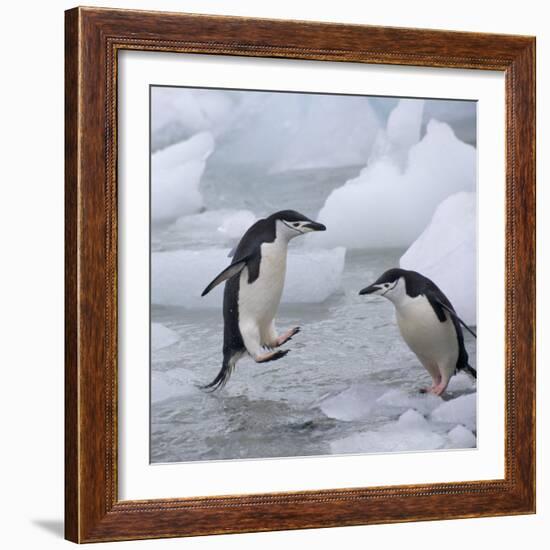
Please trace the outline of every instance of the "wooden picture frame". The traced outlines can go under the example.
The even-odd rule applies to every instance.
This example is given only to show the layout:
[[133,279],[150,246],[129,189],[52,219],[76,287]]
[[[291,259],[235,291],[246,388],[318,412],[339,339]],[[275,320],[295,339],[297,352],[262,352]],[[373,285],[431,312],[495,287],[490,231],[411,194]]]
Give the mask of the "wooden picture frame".
[[[65,109],[66,157],[66,354],[65,405],[66,471],[65,520],[66,538],[75,543],[368,524],[535,513],[535,41],[534,37],[228,17],[88,8],[76,8],[66,12],[66,105]],[[117,53],[127,49],[171,52],[355,62],[362,63],[474,69],[500,71],[506,76],[506,225],[505,478],[462,482],[264,494],[135,501],[119,501],[117,487],[117,161]]]

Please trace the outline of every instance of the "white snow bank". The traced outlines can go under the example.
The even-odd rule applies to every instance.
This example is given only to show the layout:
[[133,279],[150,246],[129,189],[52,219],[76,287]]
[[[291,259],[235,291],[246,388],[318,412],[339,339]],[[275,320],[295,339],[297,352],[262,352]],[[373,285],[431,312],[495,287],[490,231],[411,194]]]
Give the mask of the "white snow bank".
[[463,395],[452,400],[445,402],[431,412],[430,419],[437,422],[441,422],[453,424],[461,424],[473,431],[476,431],[476,406],[477,396],[475,392],[471,394]]
[[151,344],[153,351],[159,350],[163,348],[167,347],[178,341],[179,337],[176,332],[159,323],[152,322],[151,327]]
[[448,432],[447,436],[453,448],[472,448],[476,447],[477,442],[476,437],[470,430],[461,425],[458,425]]
[[[320,235],[317,241],[325,246],[343,245],[349,248],[380,248],[408,246],[416,239],[429,222],[438,204],[448,196],[463,190],[471,191],[475,190],[476,172],[476,148],[459,141],[447,124],[432,119],[427,127],[426,135],[408,150],[406,166],[401,168],[400,155],[391,148],[377,152],[357,178],[351,180],[330,194],[318,217],[319,221],[326,224],[331,230]],[[398,137],[402,144],[409,143],[413,137],[414,123],[411,130]],[[400,117],[405,117],[407,109],[417,108],[400,103],[397,108],[401,109]]]
[[173,145],[153,154],[151,158],[151,187],[152,197],[151,210],[153,222],[165,222],[175,219],[180,216],[197,212],[203,205],[203,199],[199,189],[200,180],[204,171],[206,160],[213,150],[214,142],[212,135],[208,132],[202,132],[185,141]]
[[165,372],[161,372],[153,371],[151,377],[151,402],[156,403],[174,397],[189,395],[198,391],[190,374],[185,368],[176,368]]
[[472,192],[461,192],[446,198],[437,208],[428,226],[400,259],[400,267],[417,271],[433,280],[447,296],[455,308],[459,316],[469,325],[476,325],[476,194]]
[[[182,250],[153,253],[151,265],[152,271],[152,303],[159,305],[171,305],[189,308],[221,308],[224,284],[219,285],[205,297],[200,297],[201,293],[210,281],[229,264],[228,249],[215,248],[200,250]],[[286,281],[282,299],[282,303],[320,303],[340,289],[341,279],[344,266],[345,248],[337,248],[330,250],[318,250],[290,249],[288,255]]]
[[208,210],[201,213],[180,217],[169,228],[169,232],[176,232],[184,235],[188,241],[193,242],[194,246],[202,244],[211,244],[215,243],[225,245],[236,240],[241,238],[246,231],[257,219],[255,215],[249,210],[241,210],[220,209],[216,210]]

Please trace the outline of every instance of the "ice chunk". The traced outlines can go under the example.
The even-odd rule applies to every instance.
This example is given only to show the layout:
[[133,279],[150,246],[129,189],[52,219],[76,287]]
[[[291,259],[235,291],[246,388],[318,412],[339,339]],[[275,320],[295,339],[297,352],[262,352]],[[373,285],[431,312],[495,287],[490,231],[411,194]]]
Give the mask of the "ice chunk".
[[153,322],[151,325],[151,346],[154,351],[167,347],[178,341],[179,337],[177,333],[170,329],[160,323]]
[[448,432],[447,437],[449,438],[450,442],[452,448],[472,448],[476,447],[476,438],[474,434],[462,425],[458,425]]
[[[221,308],[224,284],[220,285],[204,297],[199,296],[209,282],[230,263],[228,256],[229,249],[212,248],[201,250],[181,250],[153,253],[151,265],[152,271],[152,304],[182,306],[188,308]],[[307,250],[297,248],[289,250],[285,286],[282,299],[283,303],[320,303],[339,290],[344,266],[345,249],[337,248],[330,250]]]
[[243,235],[256,221],[256,216],[251,212],[247,210],[239,210],[229,215],[223,219],[217,229],[222,234],[231,239],[240,239]]
[[176,368],[165,372],[153,371],[151,377],[151,402],[156,403],[174,397],[189,395],[198,391],[190,373],[186,369],[180,368]]
[[442,398],[431,394],[422,394],[418,392],[412,393],[408,393],[399,389],[391,389],[377,399],[378,406],[382,406],[393,409],[398,412],[403,412],[409,409],[414,409],[422,414],[426,414],[441,405],[443,402]]
[[476,195],[472,192],[461,192],[446,198],[437,208],[428,226],[401,258],[400,263],[401,267],[417,271],[434,281],[448,297],[460,317],[469,325],[476,325]]
[[471,394],[463,395],[449,401],[445,402],[431,412],[430,419],[437,422],[441,422],[453,424],[461,424],[474,431],[476,430],[476,404],[477,396],[475,392]]
[[400,416],[397,422],[399,426],[403,428],[414,429],[424,429],[428,428],[428,422],[424,416],[417,411],[413,409],[409,409]]
[[175,144],[152,155],[151,160],[151,187],[152,197],[151,210],[153,222],[165,222],[176,219],[180,216],[197,212],[203,207],[203,199],[199,189],[199,185],[205,166],[206,160],[214,148],[214,141],[212,135],[206,131],[194,136],[189,140]]
[[408,427],[402,428],[395,426],[390,426],[389,429],[382,429],[378,431],[368,431],[360,433],[335,441],[331,443],[331,450],[333,454],[346,453],[400,452],[409,451],[434,450],[443,448],[445,444],[445,438],[429,429],[416,429]]
[[345,390],[337,394],[325,398],[319,405],[324,414],[331,418],[346,421],[362,420],[368,418],[372,413],[375,408],[376,400],[380,394],[381,390],[368,385],[356,385]]
[[428,125],[426,135],[409,150],[406,167],[403,172],[397,159],[390,156],[384,156],[368,164],[357,177],[331,193],[317,218],[331,229],[318,236],[317,242],[325,246],[343,245],[349,248],[383,248],[409,246],[420,234],[428,224],[436,208],[446,197],[463,190],[471,191],[475,190],[476,172],[476,155],[475,148],[458,140],[448,125],[432,120]]
[[449,383],[447,388],[447,392],[457,392],[469,390],[475,388],[476,381],[464,371],[459,371],[456,375],[452,377]]

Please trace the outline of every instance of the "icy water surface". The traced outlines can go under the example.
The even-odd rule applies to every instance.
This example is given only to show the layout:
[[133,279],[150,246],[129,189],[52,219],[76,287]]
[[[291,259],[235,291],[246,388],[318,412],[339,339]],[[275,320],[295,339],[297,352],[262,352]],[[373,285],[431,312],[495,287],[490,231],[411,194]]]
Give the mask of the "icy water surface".
[[[284,347],[292,351],[280,361],[259,365],[248,359],[241,360],[227,386],[221,391],[206,394],[195,386],[212,381],[220,368],[223,328],[221,308],[197,309],[152,304],[153,342],[151,382],[151,462],[165,462],[295,456],[475,447],[475,388],[465,375],[455,376],[445,399],[419,394],[418,389],[430,384],[429,376],[399,336],[392,305],[383,298],[358,296],[358,291],[390,267],[397,266],[404,251],[393,249],[377,251],[347,251],[340,288],[322,303],[282,304],[276,321],[279,333],[298,325],[303,330]],[[268,175],[248,169],[207,170],[201,186],[210,209],[248,209],[258,217],[279,209],[293,208],[315,217],[331,190],[357,173],[355,167]],[[153,228],[152,252],[181,249],[206,250],[218,245],[215,233]],[[475,340],[466,334],[466,343],[472,366],[476,367]],[[203,287],[217,273],[195,273]],[[298,250],[308,244],[298,239],[290,246]],[[261,183],[262,193],[256,193]]]

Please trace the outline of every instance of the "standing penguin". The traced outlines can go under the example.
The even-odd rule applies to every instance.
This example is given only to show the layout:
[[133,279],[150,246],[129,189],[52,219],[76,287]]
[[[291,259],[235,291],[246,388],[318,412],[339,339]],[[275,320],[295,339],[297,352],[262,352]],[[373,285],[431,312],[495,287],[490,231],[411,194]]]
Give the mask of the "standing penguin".
[[395,307],[397,321],[402,337],[432,377],[432,386],[424,390],[439,396],[447,389],[450,378],[459,370],[463,370],[476,379],[476,371],[468,363],[468,355],[465,347],[461,324],[471,333],[476,336],[457,315],[451,303],[441,290],[428,278],[416,272],[397,268],[393,268],[385,272],[371,285],[361,290],[359,295],[374,294],[388,298]]
[[247,352],[258,364],[279,359],[287,354],[289,350],[273,350],[289,340],[299,331],[299,327],[292,328],[280,336],[276,333],[273,321],[282,295],[286,271],[287,246],[290,240],[300,235],[313,231],[325,231],[326,227],[293,210],[286,210],[275,213],[264,219],[259,220],[248,229],[236,247],[231,265],[219,274],[205,289],[201,295],[204,296],[220,283],[226,280],[223,303],[224,333],[223,358],[222,368],[213,381],[202,388],[213,391],[224,386],[232,373],[238,360]]

